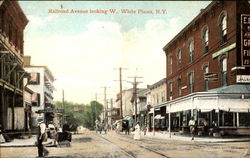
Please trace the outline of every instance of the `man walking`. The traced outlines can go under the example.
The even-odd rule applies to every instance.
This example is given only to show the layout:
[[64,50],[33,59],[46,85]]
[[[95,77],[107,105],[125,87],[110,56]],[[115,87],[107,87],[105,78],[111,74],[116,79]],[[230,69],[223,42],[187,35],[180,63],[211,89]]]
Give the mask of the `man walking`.
[[47,137],[46,139],[47,136],[46,131],[46,124],[44,122],[40,122],[38,125],[38,135],[37,139],[38,155],[39,157],[43,157],[47,155],[48,155],[48,151],[44,148],[42,143],[45,141],[46,141]]
[[190,133],[192,137],[192,140],[194,140],[195,124],[195,121],[193,117],[192,116],[190,122],[189,120]]

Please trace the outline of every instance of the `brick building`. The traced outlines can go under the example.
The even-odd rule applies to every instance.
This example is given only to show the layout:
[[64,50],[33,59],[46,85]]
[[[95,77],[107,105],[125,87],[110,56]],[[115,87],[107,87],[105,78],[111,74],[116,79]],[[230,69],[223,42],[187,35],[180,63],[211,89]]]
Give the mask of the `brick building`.
[[26,17],[19,5],[17,1],[0,1],[0,123],[4,132],[21,131],[25,129],[25,110],[23,98],[23,79],[26,73],[23,68],[23,54],[24,56],[23,47],[23,31],[28,22]]
[[214,121],[220,129],[226,129],[221,131],[221,133],[236,134],[250,134],[249,125],[250,127],[250,67],[250,4],[248,1],[213,1],[204,9],[183,29],[163,48],[166,55],[166,62],[167,102],[156,106],[157,108],[166,106],[166,111],[172,118],[167,120],[171,126],[171,130],[184,130],[184,127],[188,126],[188,122],[193,115],[199,127],[203,125],[204,120],[208,121],[210,127]]

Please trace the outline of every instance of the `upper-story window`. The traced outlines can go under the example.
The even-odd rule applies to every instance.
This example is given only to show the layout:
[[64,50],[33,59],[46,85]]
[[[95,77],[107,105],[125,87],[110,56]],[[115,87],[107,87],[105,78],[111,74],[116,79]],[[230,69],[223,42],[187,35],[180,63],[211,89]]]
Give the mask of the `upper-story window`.
[[220,61],[220,66],[221,80],[221,86],[226,86],[227,84],[227,58],[226,57],[222,57]]
[[172,100],[173,90],[173,85],[172,80],[169,84],[169,96],[170,100]]
[[30,74],[29,84],[40,84],[40,73],[32,72]]
[[162,91],[161,96],[161,102],[164,102],[165,100],[165,91],[166,90]]
[[177,80],[177,95],[180,96],[181,96],[181,79],[179,77]]
[[169,73],[172,74],[173,72],[173,57],[171,56],[169,56],[169,67],[170,65],[169,69]]
[[194,72],[189,72],[188,75],[188,91],[189,95],[191,93],[193,93],[194,87]]
[[176,53],[177,61],[177,69],[180,68],[181,62],[181,49],[178,48]]
[[220,30],[221,38],[221,42],[222,44],[226,42],[227,40],[227,17],[225,12],[223,12],[220,17],[219,22]]
[[[203,67],[204,77],[205,75],[205,74],[209,72],[209,68],[208,65],[204,65]],[[207,91],[208,89],[208,80],[205,80],[204,78],[204,91]]]
[[188,44],[189,55],[188,60],[190,64],[194,59],[194,41],[192,40],[190,40]]
[[202,34],[203,40],[203,52],[206,53],[208,52],[208,48],[209,38],[209,34],[208,27],[205,27],[203,30]]

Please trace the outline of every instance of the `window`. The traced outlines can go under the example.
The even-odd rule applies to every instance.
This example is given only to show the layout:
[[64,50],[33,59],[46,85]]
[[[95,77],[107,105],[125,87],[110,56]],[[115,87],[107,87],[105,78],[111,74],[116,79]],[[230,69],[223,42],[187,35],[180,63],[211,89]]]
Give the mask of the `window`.
[[179,49],[178,48],[176,53],[177,59],[177,69],[180,68],[181,60],[181,50]]
[[173,91],[173,85],[172,80],[169,84],[169,95],[171,101],[172,99],[172,97],[173,93],[172,95]]
[[33,93],[32,96],[32,106],[40,106],[40,94],[38,93]]
[[[204,91],[207,91],[208,89],[208,80],[205,80],[204,78]],[[203,67],[204,75],[205,77],[205,74],[209,72],[208,65],[206,65]]]
[[221,86],[226,86],[227,84],[227,58],[223,57],[220,61],[220,65],[221,79]]
[[226,42],[227,40],[227,18],[225,14],[226,13],[223,13],[220,18],[220,25],[219,23],[220,27],[221,41],[222,44]]
[[173,57],[171,56],[169,56],[169,67],[170,65],[169,71],[171,75],[173,71],[172,72],[173,64]]
[[191,93],[193,93],[194,85],[194,72],[190,72],[188,75],[188,91],[189,95]]
[[161,98],[162,96],[161,101],[164,102],[165,100],[165,91],[162,91],[162,93]]
[[29,84],[40,84],[40,73],[32,72],[31,71],[30,76]]
[[157,103],[155,104],[159,104],[159,94],[157,92],[156,97],[157,99]]
[[203,52],[206,53],[208,52],[208,38],[209,40],[208,33],[208,28],[207,27],[203,29]]
[[188,58],[190,64],[193,60],[194,56],[194,41],[192,40],[190,40],[188,46],[189,53],[189,57]]
[[181,79],[179,77],[177,80],[177,95],[180,96],[181,96]]

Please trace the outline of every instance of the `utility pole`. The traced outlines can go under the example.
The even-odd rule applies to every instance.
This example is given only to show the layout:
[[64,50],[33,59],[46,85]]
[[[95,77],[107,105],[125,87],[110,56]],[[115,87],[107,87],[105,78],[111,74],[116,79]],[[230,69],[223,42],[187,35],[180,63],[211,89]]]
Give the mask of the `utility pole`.
[[106,100],[107,96],[106,98],[107,94],[106,91],[108,90],[106,89],[110,87],[103,86],[105,87],[101,87],[104,88],[104,110],[103,121],[104,119],[106,123],[107,119],[108,108],[107,99]]
[[122,105],[123,107],[122,98],[122,80],[123,82],[122,77],[122,70],[125,70],[127,68],[121,68],[120,66],[119,71],[119,75],[120,89],[120,97],[119,95],[120,99],[120,117],[123,118],[123,114]]
[[62,118],[63,116],[62,121],[62,127],[65,122],[65,111],[64,98],[64,90],[62,90],[62,107],[64,111],[63,110],[63,114]]
[[95,122],[97,119],[97,113],[96,109],[97,103],[97,92],[95,95]]
[[139,83],[143,83],[141,82],[137,82],[137,78],[143,78],[141,77],[133,76],[135,77],[128,77],[130,78],[134,78],[134,81],[133,82],[129,82],[133,84],[133,95],[134,101],[135,115],[135,122],[137,122],[137,86]]

